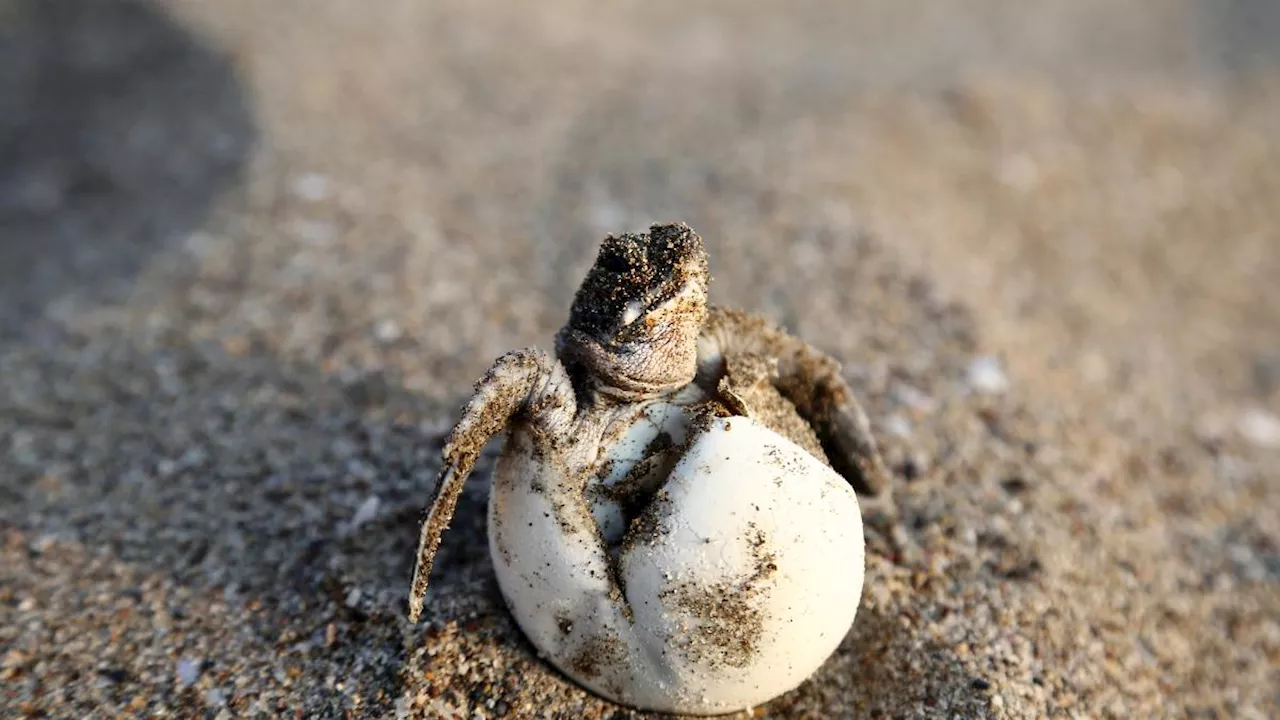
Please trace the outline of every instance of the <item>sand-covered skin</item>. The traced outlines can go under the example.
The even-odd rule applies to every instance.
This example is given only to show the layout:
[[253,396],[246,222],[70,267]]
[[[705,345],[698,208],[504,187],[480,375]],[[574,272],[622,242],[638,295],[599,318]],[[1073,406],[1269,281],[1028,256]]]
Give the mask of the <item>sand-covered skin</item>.
[[[4,0],[0,8],[0,716],[239,717],[637,717],[581,691],[538,660],[501,605],[484,541],[485,455],[441,547],[423,624],[403,619],[418,525],[438,467],[439,443],[476,378],[505,350],[550,343],[603,234],[685,220],[709,242],[713,302],[763,313],[843,361],[895,473],[892,505],[867,506],[868,569],[860,618],[838,652],[808,684],[756,711],[755,717],[1272,717],[1280,708],[1280,340],[1280,75],[1276,13],[1267,2],[1171,2],[1127,10],[1105,1],[946,4],[742,3],[524,3],[171,0],[161,3]],[[44,92],[30,77],[55,77],[79,92]]]

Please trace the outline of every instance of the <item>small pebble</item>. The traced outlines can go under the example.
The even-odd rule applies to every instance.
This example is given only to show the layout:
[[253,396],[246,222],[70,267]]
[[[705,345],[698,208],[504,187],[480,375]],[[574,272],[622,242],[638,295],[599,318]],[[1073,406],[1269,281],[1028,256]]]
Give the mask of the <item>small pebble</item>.
[[8,650],[0,661],[0,668],[14,668],[19,667],[25,663],[28,659],[26,654],[16,648]]
[[1212,444],[1220,442],[1230,429],[1230,423],[1228,418],[1218,413],[1208,413],[1199,417],[1194,421],[1193,430],[1198,441],[1203,444]]
[[362,503],[350,521],[349,530],[353,532],[374,519],[376,517],[380,504],[380,499],[375,495],[368,498]]
[[893,397],[898,403],[916,412],[924,414],[932,414],[937,408],[937,402],[933,397],[913,386],[903,383],[894,384]]
[[291,189],[294,195],[303,200],[310,202],[318,202],[329,198],[331,194],[331,186],[327,177],[318,173],[307,173],[294,178],[291,185]]
[[1029,483],[1021,476],[1014,475],[1001,481],[1001,485],[1006,492],[1014,495],[1021,494],[1029,488]]
[[178,463],[180,467],[189,468],[197,468],[203,466],[209,457],[208,451],[204,448],[198,445],[190,448],[183,454]]
[[129,677],[127,671],[119,668],[107,668],[109,669],[100,670],[98,674],[105,680],[111,683],[117,684],[125,682]]
[[197,258],[206,258],[212,256],[222,240],[216,236],[206,232],[200,231],[195,231],[188,235],[184,242],[185,249]]
[[207,706],[212,707],[221,707],[226,704],[227,696],[225,691],[217,689],[209,689],[204,695],[204,701]]
[[393,343],[398,340],[403,336],[403,332],[400,326],[393,319],[384,319],[377,324],[374,331],[375,337],[378,341],[387,344]]
[[967,378],[969,386],[977,392],[987,394],[999,394],[1005,392],[1009,386],[1009,380],[1002,367],[1001,362],[996,358],[989,355],[973,359],[968,369]]
[[346,470],[348,474],[355,478],[366,481],[372,481],[376,476],[376,470],[371,464],[359,459],[353,458],[347,461],[346,466]]
[[183,688],[187,688],[195,684],[199,677],[201,669],[201,661],[183,657],[177,664],[176,672],[178,683]]
[[1266,411],[1254,408],[1243,412],[1237,421],[1237,429],[1244,438],[1251,443],[1259,446],[1271,448],[1280,447],[1280,418]]
[[912,453],[900,464],[899,471],[903,478],[909,482],[919,479],[927,469],[928,465],[928,460],[922,453]]
[[883,423],[883,429],[886,434],[902,438],[909,437],[912,433],[912,425],[907,419],[899,415],[892,415],[885,419]]

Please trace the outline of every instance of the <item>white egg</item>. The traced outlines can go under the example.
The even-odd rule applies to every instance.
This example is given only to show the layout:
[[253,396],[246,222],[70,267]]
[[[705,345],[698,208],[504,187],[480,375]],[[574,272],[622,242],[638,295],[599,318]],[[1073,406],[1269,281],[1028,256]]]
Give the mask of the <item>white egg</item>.
[[[617,702],[646,710],[695,714],[729,713],[763,703],[801,684],[832,654],[852,625],[859,603],[865,567],[862,523],[856,495],[844,478],[799,446],[748,417],[716,418],[691,430],[688,410],[661,402],[623,420],[601,439],[607,456],[594,459],[601,472],[583,487],[583,475],[554,470],[566,466],[527,429],[513,429],[495,472],[489,507],[490,543],[498,582],[514,617],[540,653],[579,684]],[[609,499],[605,490],[628,477],[650,493],[647,504],[626,528],[623,504]]]

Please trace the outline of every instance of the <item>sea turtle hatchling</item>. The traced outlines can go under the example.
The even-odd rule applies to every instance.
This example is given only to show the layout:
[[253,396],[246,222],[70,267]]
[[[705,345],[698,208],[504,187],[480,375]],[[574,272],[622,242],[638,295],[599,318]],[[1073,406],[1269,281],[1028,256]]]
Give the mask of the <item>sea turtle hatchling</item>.
[[408,611],[411,623],[420,617],[431,564],[468,474],[488,441],[500,431],[510,431],[493,473],[488,509],[488,538],[499,587],[517,623],[543,657],[582,686],[620,704],[657,712],[724,714],[763,703],[799,685],[833,653],[855,619],[865,573],[862,522],[855,491],[877,494],[887,477],[864,415],[834,360],[758,317],[707,306],[708,262],[703,240],[685,224],[665,224],[643,233],[607,237],[573,302],[569,321],[556,337],[556,357],[536,348],[502,355],[478,383],[443,449],[444,464],[421,536]]

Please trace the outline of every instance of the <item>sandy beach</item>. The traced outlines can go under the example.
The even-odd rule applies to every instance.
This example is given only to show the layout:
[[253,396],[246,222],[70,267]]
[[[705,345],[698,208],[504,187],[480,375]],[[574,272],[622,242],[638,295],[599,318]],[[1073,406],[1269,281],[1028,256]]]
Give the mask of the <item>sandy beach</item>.
[[1280,51],[1280,5],[1260,0],[972,2],[489,2],[389,0],[0,0],[0,716],[24,718],[648,718],[590,695],[540,661],[511,619],[496,588],[485,533],[486,478],[498,444],[480,462],[437,559],[423,621],[411,627],[404,616],[419,522],[439,468],[441,441],[477,378],[501,352],[551,342],[602,237],[664,221],[686,221],[708,241],[713,301],[763,314],[838,358],[867,410],[894,475],[890,499],[864,502],[868,574],[857,622],[836,653],[805,685],[739,718],[1264,718],[1280,716]]

